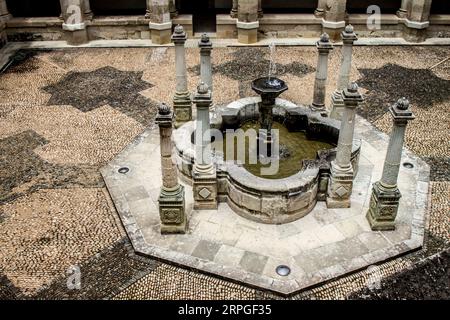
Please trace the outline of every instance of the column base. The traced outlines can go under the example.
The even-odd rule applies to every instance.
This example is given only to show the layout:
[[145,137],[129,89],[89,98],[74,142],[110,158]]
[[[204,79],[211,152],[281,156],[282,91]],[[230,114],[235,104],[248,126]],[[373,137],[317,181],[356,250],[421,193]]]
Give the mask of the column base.
[[230,12],[230,17],[233,18],[238,18],[238,12],[237,10],[233,10],[233,8]]
[[379,181],[373,184],[369,210],[366,215],[366,217],[373,231],[380,231],[395,230],[395,220],[397,213],[401,194],[397,187],[391,188],[389,189],[384,187]]
[[167,44],[171,43],[172,29],[172,22],[170,21],[166,23],[154,23],[150,22],[149,27],[151,31],[151,39],[153,44]]
[[189,92],[181,93],[176,92],[173,101],[174,115],[175,119],[174,128],[178,128],[187,122],[192,120],[192,105],[190,96]]
[[330,115],[331,118],[341,121],[342,117],[345,107],[344,101],[341,93],[337,91],[335,91],[332,95],[332,101]]
[[210,210],[217,209],[218,205],[217,196],[217,177],[216,173],[215,168],[211,165],[205,167],[194,165],[193,172],[193,185],[194,207],[195,210]]
[[410,28],[406,26],[405,25],[403,32],[403,38],[407,41],[416,43],[423,42],[426,40],[426,29],[420,29]]
[[349,208],[351,205],[350,199],[352,192],[353,181],[354,173],[351,164],[349,169],[343,169],[337,166],[333,160],[331,167],[331,177],[329,182],[328,187],[326,202],[328,208]]
[[259,22],[258,21],[252,22],[242,22],[238,21],[237,23],[238,33],[238,41],[241,43],[246,44],[250,44],[255,43],[258,41],[257,34],[259,26]]
[[179,185],[177,189],[172,191],[162,188],[159,199],[159,210],[161,222],[161,234],[170,234],[179,233],[184,234],[187,230],[187,221],[185,209],[185,194],[183,186]]
[[13,17],[11,14],[7,14],[5,15],[0,15],[0,23],[5,22],[9,20]]
[[68,31],[67,29],[65,32],[66,40],[69,45],[81,45],[89,42],[89,39],[88,34],[86,29],[82,29],[80,30]]
[[328,116],[328,113],[325,105],[321,105],[315,104],[314,103],[309,106],[311,111],[313,112],[317,112],[321,114],[321,116],[326,117]]

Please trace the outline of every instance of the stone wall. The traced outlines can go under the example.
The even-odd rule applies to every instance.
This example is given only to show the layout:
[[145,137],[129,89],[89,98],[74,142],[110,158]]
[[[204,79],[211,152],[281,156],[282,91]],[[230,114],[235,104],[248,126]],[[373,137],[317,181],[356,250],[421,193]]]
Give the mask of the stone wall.
[[[283,1],[283,6],[277,1],[262,0],[263,16],[255,17],[255,8],[257,0],[240,0],[238,7],[241,11],[239,21],[228,14],[221,13],[216,15],[216,38],[237,39],[242,42],[252,43],[267,38],[317,38],[324,32],[328,32],[332,40],[339,40],[343,25],[351,23],[360,37],[375,37],[404,38],[409,41],[419,42],[431,37],[449,37],[450,29],[450,10],[446,0],[433,0],[430,7],[428,0],[410,0],[415,2],[414,10],[406,11],[405,16],[395,14],[395,7],[400,7],[401,1],[378,0],[374,2],[382,7],[381,29],[371,30],[367,27],[368,15],[363,11],[359,13],[351,8],[357,5],[359,9],[367,5],[366,1],[347,0],[346,6],[341,2],[335,7],[335,11],[320,15],[314,14],[312,9],[303,13],[276,13],[275,7],[293,6],[295,1]],[[86,16],[86,26],[89,40],[104,39],[151,39],[151,32],[149,26],[149,15],[146,20],[146,0],[133,0],[125,6],[119,1],[113,3],[105,0],[89,0],[94,18]],[[6,21],[6,33],[10,41],[66,40],[59,17],[60,9],[59,0],[51,0],[44,4],[29,0],[7,0],[8,9],[12,14],[12,18]],[[193,14],[184,14],[181,6],[180,15],[173,19],[172,25],[182,24],[189,37],[193,37]],[[231,5],[231,1],[225,0],[218,2],[217,12],[211,11],[213,15]],[[115,14],[121,13],[134,15],[101,16],[109,10]],[[302,2],[302,6],[311,7],[315,0]],[[183,3],[183,0],[178,0],[177,6]],[[345,7],[349,13],[345,16]],[[34,17],[25,17],[30,14]],[[156,21],[150,21],[154,23],[161,23]]]

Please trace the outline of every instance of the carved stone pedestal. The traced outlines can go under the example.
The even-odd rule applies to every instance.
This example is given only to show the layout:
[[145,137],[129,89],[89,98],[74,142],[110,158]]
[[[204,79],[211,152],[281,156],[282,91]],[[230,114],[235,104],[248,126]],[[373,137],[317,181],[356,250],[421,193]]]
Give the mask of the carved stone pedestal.
[[198,166],[194,166],[193,173],[193,183],[194,205],[194,209],[198,210],[207,209],[217,209],[218,205],[217,198],[217,180],[216,171],[212,165],[208,167]]
[[162,188],[159,198],[159,208],[161,223],[161,233],[167,234],[176,233],[185,233],[187,229],[187,222],[185,210],[184,192],[184,188],[181,184],[177,186],[179,187],[174,190],[169,190]]
[[391,189],[383,187],[383,186],[379,181],[373,184],[372,194],[370,202],[370,207],[368,212],[366,216],[371,226],[372,230],[376,231],[395,230],[395,220],[397,213],[398,209],[399,201],[401,197],[401,193],[397,187]]

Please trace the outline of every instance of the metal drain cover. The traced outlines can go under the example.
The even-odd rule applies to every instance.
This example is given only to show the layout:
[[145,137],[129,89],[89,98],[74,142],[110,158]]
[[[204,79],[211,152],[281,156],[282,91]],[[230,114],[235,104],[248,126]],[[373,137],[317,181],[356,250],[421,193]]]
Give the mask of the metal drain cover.
[[276,267],[276,273],[281,276],[287,276],[291,273],[291,269],[288,266],[284,265],[280,265]]
[[118,171],[119,173],[124,174],[128,173],[129,172],[129,168],[127,167],[121,167]]
[[403,166],[408,169],[412,169],[414,166],[412,163],[406,162],[402,164],[404,165]]

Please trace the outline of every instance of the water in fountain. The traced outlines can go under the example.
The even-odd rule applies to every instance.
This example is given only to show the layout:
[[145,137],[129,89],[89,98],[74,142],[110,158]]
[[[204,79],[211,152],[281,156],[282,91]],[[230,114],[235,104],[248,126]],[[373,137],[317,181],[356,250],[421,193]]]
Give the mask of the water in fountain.
[[267,84],[271,87],[279,87],[281,84],[279,80],[275,78],[271,78],[276,74],[277,70],[277,66],[275,60],[276,46],[274,42],[271,42],[269,45],[270,56],[270,60],[268,76]]
[[[279,179],[288,177],[297,173],[302,169],[302,160],[311,160],[316,159],[317,150],[325,150],[333,148],[333,145],[322,141],[307,139],[305,132],[290,132],[285,126],[278,122],[274,122],[273,127],[279,135],[280,150],[279,159],[279,171],[274,175],[261,175],[261,168],[268,168],[271,164],[263,163],[258,159],[257,163],[250,163],[250,153],[256,153],[256,144],[250,143],[249,139],[245,137],[245,151],[243,167],[253,175],[269,179]],[[240,155],[237,154],[238,147],[236,138],[234,141],[234,152],[232,152],[233,159],[226,158],[228,154],[226,151],[227,142],[226,144],[227,137],[225,134],[222,139],[218,139],[213,142],[213,148],[219,151],[220,154],[225,156],[224,160],[238,160]],[[249,130],[255,130],[258,132],[261,127],[258,121],[247,121],[239,128],[246,132]]]

